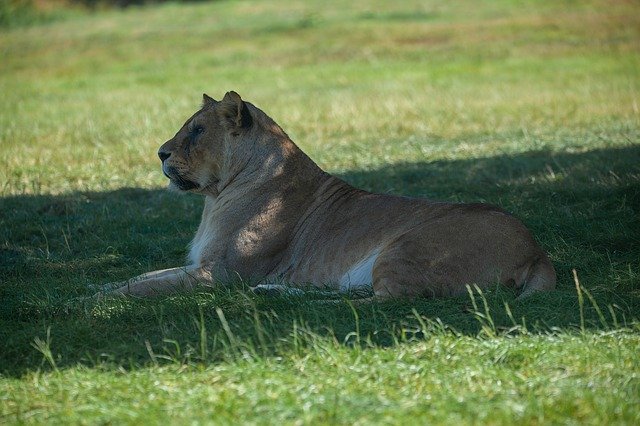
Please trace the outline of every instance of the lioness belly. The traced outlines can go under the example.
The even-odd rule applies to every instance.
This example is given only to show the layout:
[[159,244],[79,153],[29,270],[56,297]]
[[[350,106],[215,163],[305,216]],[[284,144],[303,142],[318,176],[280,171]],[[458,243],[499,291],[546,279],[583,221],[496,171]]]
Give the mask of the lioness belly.
[[351,267],[340,279],[338,283],[340,292],[345,292],[357,290],[367,289],[372,287],[373,277],[373,267],[380,253],[380,249],[376,249],[362,260]]

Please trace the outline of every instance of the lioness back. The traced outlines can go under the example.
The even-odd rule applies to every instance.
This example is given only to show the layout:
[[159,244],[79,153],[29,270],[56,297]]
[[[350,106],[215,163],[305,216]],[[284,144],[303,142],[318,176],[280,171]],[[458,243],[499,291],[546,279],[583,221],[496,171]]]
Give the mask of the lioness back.
[[[522,289],[531,278],[537,263],[550,265],[546,256],[520,221],[499,208],[484,204],[460,204],[431,202],[426,200],[368,193],[354,189],[336,178],[328,190],[332,192],[306,221],[304,227],[292,245],[290,259],[282,271],[286,282],[332,284],[334,288],[344,291],[371,286],[377,296],[396,297],[433,297],[457,295],[466,292],[466,284],[487,285],[499,283]],[[545,289],[552,288],[555,282],[554,274],[549,273],[544,282]]]

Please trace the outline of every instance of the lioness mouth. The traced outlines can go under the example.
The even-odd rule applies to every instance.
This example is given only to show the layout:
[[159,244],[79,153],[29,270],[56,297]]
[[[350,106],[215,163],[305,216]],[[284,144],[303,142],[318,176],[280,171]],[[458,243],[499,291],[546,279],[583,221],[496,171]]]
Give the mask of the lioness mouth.
[[174,168],[170,167],[167,168],[167,171],[165,171],[163,166],[163,174],[173,182],[174,182],[179,189],[185,191],[193,189],[200,186],[196,183],[180,176]]
[[188,180],[180,179],[173,179],[176,184],[180,189],[185,191],[197,188],[199,185],[194,182]]

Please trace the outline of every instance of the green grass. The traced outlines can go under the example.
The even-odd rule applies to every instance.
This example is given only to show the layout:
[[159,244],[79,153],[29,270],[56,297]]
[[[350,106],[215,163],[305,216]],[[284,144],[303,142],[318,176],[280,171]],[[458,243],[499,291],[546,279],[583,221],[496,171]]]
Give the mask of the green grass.
[[[252,423],[608,423],[640,423],[640,19],[632,1],[470,1],[456,2],[308,2],[259,1],[174,4],[85,13],[74,11],[51,22],[0,29],[0,423],[151,423],[177,422]],[[253,296],[239,285],[204,293],[151,300],[82,301],[94,285],[182,264],[202,208],[201,198],[167,193],[155,152],[199,105],[202,92],[218,98],[232,89],[270,114],[322,168],[368,190],[454,201],[482,201],[498,204],[523,219],[550,255],[559,274],[558,291],[517,302],[508,290],[497,288],[472,297],[363,304],[311,294],[303,298]],[[576,270],[581,292],[577,292],[572,270]]]
[[481,339],[439,333],[430,339],[389,349],[374,348],[345,350],[339,343],[317,340],[301,354],[289,353],[284,357],[236,360],[206,367],[173,365],[161,367],[156,366],[125,373],[110,369],[97,370],[80,367],[57,374],[30,373],[19,380],[10,378],[4,386],[12,396],[10,408],[20,420],[46,419],[57,422],[108,422],[112,421],[160,423],[163,418],[180,423],[192,422],[235,423],[244,421],[266,423],[379,423],[414,424],[452,422],[513,423],[567,422],[599,424],[637,420],[638,377],[630,378],[624,373],[637,368],[637,355],[640,345],[636,334],[621,333],[584,337],[566,335]]

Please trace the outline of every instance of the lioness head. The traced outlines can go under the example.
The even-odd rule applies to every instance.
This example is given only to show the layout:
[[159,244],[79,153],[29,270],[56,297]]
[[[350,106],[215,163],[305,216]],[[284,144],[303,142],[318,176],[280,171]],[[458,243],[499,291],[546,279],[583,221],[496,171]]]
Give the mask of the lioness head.
[[204,94],[202,108],[186,121],[174,137],[163,144],[158,152],[164,174],[170,179],[170,188],[179,190],[217,195],[219,183],[225,179],[225,174],[230,173],[231,163],[242,161],[242,155],[252,148],[246,144],[251,140],[249,135],[255,122],[248,104],[244,102],[236,92],[228,92],[220,102]]

